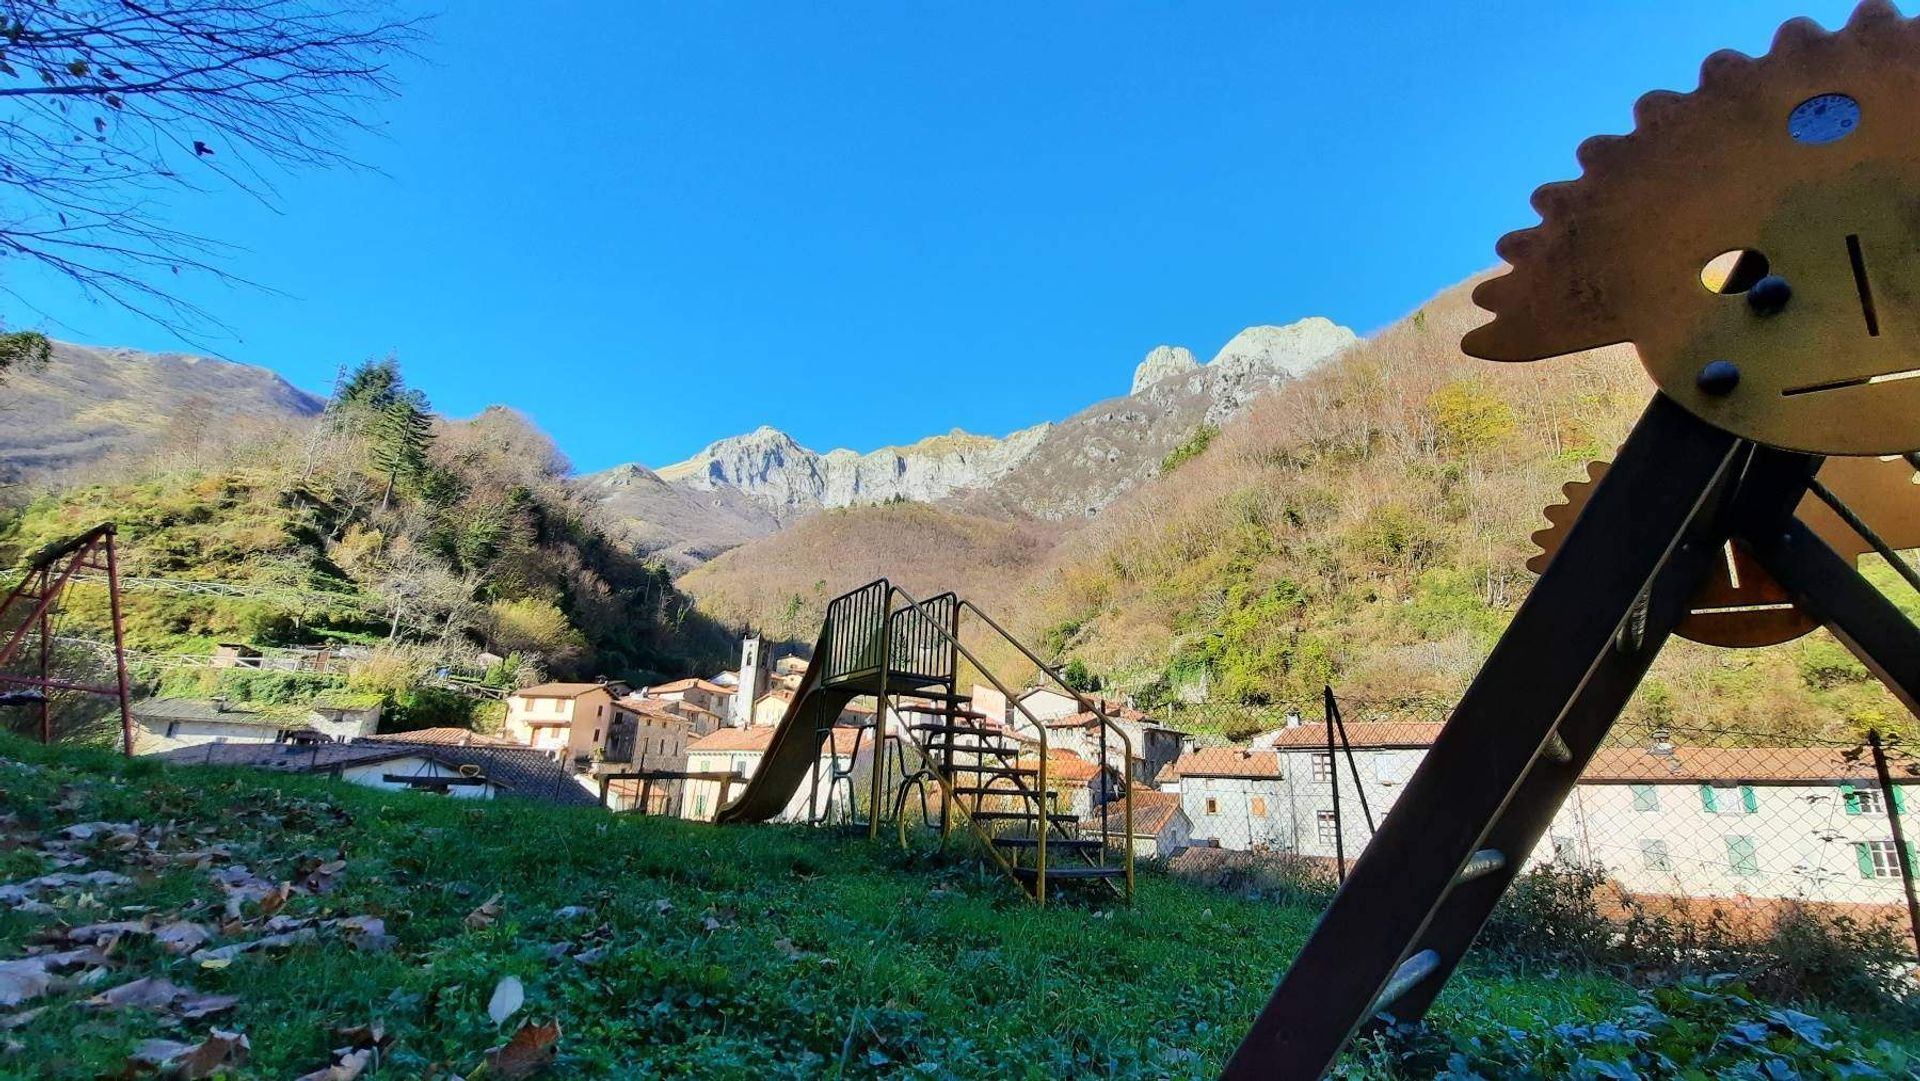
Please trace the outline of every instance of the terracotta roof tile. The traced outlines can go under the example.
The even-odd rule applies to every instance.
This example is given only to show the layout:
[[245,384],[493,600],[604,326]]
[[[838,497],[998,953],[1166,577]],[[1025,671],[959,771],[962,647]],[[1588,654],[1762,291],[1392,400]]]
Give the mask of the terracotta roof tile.
[[[1347,745],[1356,748],[1422,748],[1431,746],[1443,726],[1434,722],[1346,722]],[[1285,728],[1263,734],[1254,740],[1257,745],[1285,750],[1324,750],[1328,747],[1325,727],[1308,723],[1292,728]]]
[[1281,774],[1279,754],[1271,751],[1254,751],[1233,747],[1209,747],[1191,751],[1164,767],[1155,781],[1162,783],[1191,776],[1277,779]]
[[1722,748],[1676,747],[1671,755],[1653,753],[1642,747],[1616,747],[1599,749],[1581,776],[1581,783],[1676,783],[1721,781],[1762,783],[1829,782],[1872,779],[1875,773],[1865,759],[1852,763],[1842,757],[1842,748],[1740,747]]
[[554,698],[571,699],[595,690],[607,690],[613,694],[617,685],[597,683],[564,683],[556,682],[542,684],[513,691],[511,695],[523,697]]

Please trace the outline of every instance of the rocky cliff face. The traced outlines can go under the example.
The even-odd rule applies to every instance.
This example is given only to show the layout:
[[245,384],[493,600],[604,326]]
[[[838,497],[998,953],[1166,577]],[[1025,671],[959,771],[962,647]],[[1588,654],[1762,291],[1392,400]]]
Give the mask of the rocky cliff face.
[[1090,516],[1154,473],[1166,454],[1203,424],[1221,425],[1270,388],[1304,373],[1360,340],[1351,330],[1315,316],[1286,326],[1256,326],[1243,329],[1204,366],[1183,346],[1157,346],[1136,367],[1129,394],[1090,407],[1059,423],[1046,423],[998,438],[955,431],[911,444],[863,453],[842,449],[818,454],[771,426],[715,442],[688,460],[653,471],[627,465],[581,480],[648,550],[683,566],[819,510],[893,501],[948,502],[978,511],[1060,520]]

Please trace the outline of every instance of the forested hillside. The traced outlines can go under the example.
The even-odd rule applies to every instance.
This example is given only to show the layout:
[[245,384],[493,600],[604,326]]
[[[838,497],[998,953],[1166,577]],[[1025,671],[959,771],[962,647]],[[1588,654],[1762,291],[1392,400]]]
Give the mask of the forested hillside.
[[[1543,510],[1591,459],[1609,457],[1648,399],[1652,387],[1626,347],[1533,364],[1498,365],[1463,357],[1459,335],[1482,319],[1463,284],[1375,338],[1264,398],[1216,434],[1206,429],[1162,464],[1160,475],[1067,535],[1014,581],[955,565],[944,579],[961,587],[987,581],[1026,636],[1060,659],[1077,658],[1106,682],[1196,729],[1239,734],[1269,723],[1290,704],[1313,712],[1325,683],[1383,716],[1429,716],[1456,700],[1533,580],[1524,567]],[[1869,724],[1902,724],[1906,715],[1826,633],[1766,650],[1722,651],[1675,642],[1632,706],[1648,722],[1740,733],[1851,731]],[[907,564],[918,551],[948,551],[950,530],[983,528],[968,519],[882,506],[863,529],[843,531],[835,548],[795,566],[790,588],[830,595],[869,573],[868,538],[878,537]],[[785,596],[772,578],[791,558],[777,536],[746,546],[687,580],[700,599],[726,597],[728,617],[768,620]],[[730,583],[745,566],[765,585],[748,592]]]
[[[732,652],[726,632],[691,609],[663,570],[626,554],[567,482],[569,466],[547,437],[510,410],[494,407],[467,421],[438,419],[390,360],[363,365],[320,417],[255,424],[237,433],[217,425],[175,426],[150,454],[123,456],[101,470],[101,480],[48,490],[14,513],[0,531],[0,562],[14,567],[43,546],[107,520],[118,525],[129,646],[144,653],[206,653],[219,640],[266,646],[342,641],[371,645],[396,680],[440,664],[467,664],[484,649],[508,658],[525,675],[646,677],[720,666]],[[63,634],[106,634],[105,590],[81,586],[72,592]]]

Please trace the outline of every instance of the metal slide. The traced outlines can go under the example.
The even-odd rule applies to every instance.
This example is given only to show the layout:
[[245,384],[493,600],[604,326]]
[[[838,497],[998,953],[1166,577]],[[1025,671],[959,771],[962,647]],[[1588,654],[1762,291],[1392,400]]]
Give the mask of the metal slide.
[[[807,783],[809,772],[820,760],[821,748],[841,713],[859,692],[851,688],[822,688],[821,683],[824,664],[811,664],[775,733],[757,769],[738,796],[718,810],[713,821],[722,824],[764,822],[779,816],[788,806],[801,785]],[[826,656],[826,629],[813,655],[817,658]]]

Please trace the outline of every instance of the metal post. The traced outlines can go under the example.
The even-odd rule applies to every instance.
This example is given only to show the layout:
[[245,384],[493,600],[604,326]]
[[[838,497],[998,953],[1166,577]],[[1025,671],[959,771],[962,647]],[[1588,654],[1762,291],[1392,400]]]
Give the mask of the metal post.
[[1377,829],[1364,788],[1344,723],[1344,718],[1337,701],[1330,687],[1325,687],[1326,701],[1337,729],[1341,745],[1354,781],[1356,791],[1370,835]]
[[1347,866],[1344,851],[1344,830],[1336,759],[1334,718],[1336,706],[1331,688],[1327,687],[1324,692],[1323,707],[1325,718],[1327,757],[1329,769],[1329,780],[1332,787],[1332,809],[1335,822],[1335,840],[1338,883],[1345,884]]
[[104,542],[107,558],[108,584],[119,704],[121,716],[124,754],[130,758],[134,753],[134,740],[130,706],[130,690],[125,657],[124,624],[121,606],[114,529],[110,526],[104,531]]
[[887,678],[890,661],[890,642],[892,597],[890,591],[883,595],[879,633],[878,666],[876,693],[875,732],[876,740],[873,764],[869,814],[869,840],[877,840],[886,781],[887,699]]
[[1915,872],[1907,846],[1895,791],[1880,735],[1877,729],[1869,729],[1868,740],[1882,797],[1882,804],[1888,819],[1909,915],[1910,927],[1915,937],[1916,949],[1920,949],[1920,895],[1916,895]]
[[[50,679],[50,622],[47,610],[43,609],[38,622],[39,642],[39,678],[44,681]],[[52,734],[50,704],[50,688],[43,685],[40,689],[39,716],[40,741],[45,745],[52,744]],[[39,575],[39,592],[44,596],[50,582],[50,572],[43,567]]]

